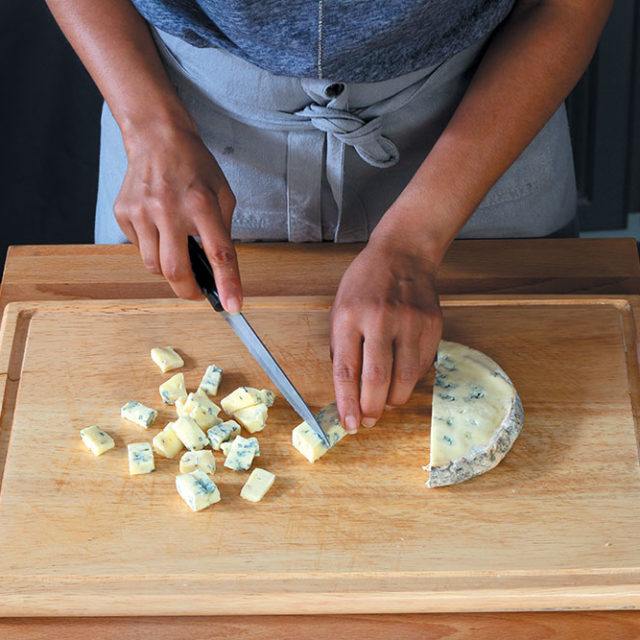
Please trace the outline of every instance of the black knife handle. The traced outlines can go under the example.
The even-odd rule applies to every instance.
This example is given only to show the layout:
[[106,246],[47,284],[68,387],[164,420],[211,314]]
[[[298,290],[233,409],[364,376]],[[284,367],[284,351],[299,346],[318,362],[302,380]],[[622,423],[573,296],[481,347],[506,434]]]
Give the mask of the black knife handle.
[[188,236],[188,248],[191,265],[192,270],[197,283],[215,310],[219,312],[224,310],[217,289],[212,269],[205,253],[193,236]]

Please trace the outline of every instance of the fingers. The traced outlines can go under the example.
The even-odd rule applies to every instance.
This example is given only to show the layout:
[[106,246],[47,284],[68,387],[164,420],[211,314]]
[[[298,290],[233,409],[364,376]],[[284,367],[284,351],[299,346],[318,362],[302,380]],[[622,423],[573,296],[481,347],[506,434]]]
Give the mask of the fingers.
[[361,378],[360,405],[362,412],[361,424],[366,427],[373,427],[380,417],[387,402],[387,398],[391,377],[393,362],[393,354],[391,338],[380,330],[374,331],[370,329],[365,335],[363,346],[363,360]]
[[177,296],[184,299],[197,300],[202,298],[202,294],[191,269],[188,251],[187,234],[174,228],[160,228],[159,233],[159,254],[162,273],[169,283]]
[[397,334],[394,345],[394,360],[392,377],[387,402],[392,407],[404,405],[409,399],[417,383],[429,369],[433,361],[441,335],[442,324],[440,314],[435,313],[422,319],[422,322],[407,326]]
[[235,313],[241,310],[243,296],[236,251],[230,238],[228,231],[216,217],[209,216],[198,221],[198,233],[201,239],[203,248],[212,267],[217,288],[223,306],[229,313]]
[[359,399],[360,395],[360,379],[362,352],[362,335],[354,329],[346,332],[342,331],[333,334],[338,337],[332,341],[333,363],[333,374],[336,402],[341,423],[347,431],[355,432],[360,424],[361,416]]

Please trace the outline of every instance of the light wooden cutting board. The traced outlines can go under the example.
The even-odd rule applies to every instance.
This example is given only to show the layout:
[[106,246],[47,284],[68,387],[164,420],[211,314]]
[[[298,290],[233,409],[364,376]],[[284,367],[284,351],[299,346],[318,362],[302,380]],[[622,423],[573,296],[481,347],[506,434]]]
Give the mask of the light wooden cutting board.
[[[170,344],[184,354],[187,388],[195,389],[207,365],[215,362],[225,370],[219,398],[241,385],[270,387],[268,380],[224,322],[205,304],[174,301],[131,301],[12,304],[4,312],[0,348],[0,476],[0,615],[149,615],[344,612],[401,612],[640,607],[640,481],[637,420],[638,399],[637,298],[455,298],[443,300],[446,338],[468,344],[496,359],[515,383],[525,408],[524,430],[505,459],[494,471],[452,488],[425,488],[431,393],[427,377],[406,407],[385,414],[377,426],[347,437],[313,466],[290,446],[290,431],[300,420],[280,396],[270,411],[268,427],[258,435],[262,453],[256,463],[278,475],[274,486],[261,503],[248,503],[238,496],[247,475],[224,469],[222,455],[216,452],[221,503],[193,514],[178,496],[173,483],[179,461],[156,456],[156,472],[140,476],[128,475],[126,443],[150,440],[174,415],[171,407],[163,407],[156,387],[175,372],[162,374],[149,357],[150,347]],[[333,400],[328,343],[328,298],[249,299],[245,313],[314,410]],[[131,398],[160,410],[159,419],[148,431],[119,418],[119,408]],[[95,423],[113,435],[117,448],[97,458],[85,449],[77,432]]]

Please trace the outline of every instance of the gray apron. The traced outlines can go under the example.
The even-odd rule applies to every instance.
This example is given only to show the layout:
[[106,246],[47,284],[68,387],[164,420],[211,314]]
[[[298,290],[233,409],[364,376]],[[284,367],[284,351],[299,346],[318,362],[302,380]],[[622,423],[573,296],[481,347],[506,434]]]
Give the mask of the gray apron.
[[[242,241],[269,240],[363,242],[423,162],[458,105],[482,56],[487,39],[483,39],[438,65],[383,82],[343,84],[336,80],[278,77],[218,48],[196,48],[169,34],[152,30],[161,56],[179,95],[199,127],[203,141],[219,163],[237,200],[232,226],[232,238]],[[531,237],[547,235],[567,225],[576,215],[576,194],[570,139],[564,106],[559,109],[511,167],[491,189],[458,237]],[[97,243],[120,243],[128,241],[114,219],[113,206],[126,172],[127,160],[120,132],[106,104],[102,116],[99,184],[95,230]]]

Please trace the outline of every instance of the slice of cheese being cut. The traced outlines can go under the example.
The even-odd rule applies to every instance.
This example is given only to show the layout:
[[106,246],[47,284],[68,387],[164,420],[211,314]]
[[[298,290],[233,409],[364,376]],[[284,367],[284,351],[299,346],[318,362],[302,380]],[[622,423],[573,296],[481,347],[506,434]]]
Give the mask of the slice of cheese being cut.
[[523,420],[523,408],[515,388],[506,373],[489,357],[478,351],[460,344],[442,340],[439,345],[433,394],[431,429],[431,444],[428,487],[446,486],[459,483],[481,474],[495,467],[504,457],[521,431]]

